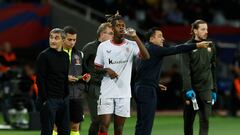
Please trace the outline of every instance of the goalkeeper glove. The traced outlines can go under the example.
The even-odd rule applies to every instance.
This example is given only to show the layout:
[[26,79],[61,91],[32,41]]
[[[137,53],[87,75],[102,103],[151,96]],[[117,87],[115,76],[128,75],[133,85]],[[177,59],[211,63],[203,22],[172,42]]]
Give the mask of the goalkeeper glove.
[[191,90],[187,90],[186,94],[185,94],[188,99],[193,99],[191,98],[196,97],[196,94],[193,89],[189,89]]

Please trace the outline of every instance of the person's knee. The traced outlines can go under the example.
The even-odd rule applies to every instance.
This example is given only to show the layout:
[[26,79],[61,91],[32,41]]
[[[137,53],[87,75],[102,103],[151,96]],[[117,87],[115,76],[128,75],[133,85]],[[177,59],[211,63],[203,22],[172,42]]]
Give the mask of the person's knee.
[[95,120],[91,122],[91,126],[98,128],[100,124],[100,121],[99,120]]
[[200,126],[203,127],[208,128],[209,126],[209,120],[207,119],[204,119],[200,120]]
[[105,132],[108,131],[109,125],[111,124],[105,123],[101,123],[99,126],[99,128],[101,132]]
[[92,121],[92,123],[96,124],[96,125],[100,123],[100,121],[99,117],[95,117]]
[[205,116],[206,117],[200,118],[200,122],[205,123],[207,123],[205,124],[209,123],[209,117]]

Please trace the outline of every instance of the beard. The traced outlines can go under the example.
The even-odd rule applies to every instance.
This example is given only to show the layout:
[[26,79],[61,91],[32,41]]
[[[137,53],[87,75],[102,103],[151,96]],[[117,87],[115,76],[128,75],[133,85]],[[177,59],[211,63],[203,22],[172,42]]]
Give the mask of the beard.
[[202,41],[207,39],[208,35],[206,33],[205,35],[199,36],[198,35],[199,40],[201,40]]

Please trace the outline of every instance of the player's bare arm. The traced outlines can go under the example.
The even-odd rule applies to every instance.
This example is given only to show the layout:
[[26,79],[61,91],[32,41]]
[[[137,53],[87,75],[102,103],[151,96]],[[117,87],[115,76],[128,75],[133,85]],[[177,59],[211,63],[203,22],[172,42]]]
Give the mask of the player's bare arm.
[[139,48],[140,52],[140,54],[141,58],[145,60],[150,58],[150,56],[147,50],[144,45],[140,39],[137,35],[135,30],[131,28],[132,29],[127,29],[126,35],[132,38],[137,44]]

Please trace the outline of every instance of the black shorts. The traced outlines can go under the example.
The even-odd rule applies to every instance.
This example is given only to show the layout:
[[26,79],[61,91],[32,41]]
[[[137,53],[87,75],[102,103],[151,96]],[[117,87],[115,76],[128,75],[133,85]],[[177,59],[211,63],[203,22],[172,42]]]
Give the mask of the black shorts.
[[83,99],[70,99],[69,105],[70,113],[70,118],[71,122],[79,123],[79,122],[83,121],[84,117],[83,112]]

